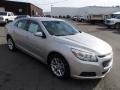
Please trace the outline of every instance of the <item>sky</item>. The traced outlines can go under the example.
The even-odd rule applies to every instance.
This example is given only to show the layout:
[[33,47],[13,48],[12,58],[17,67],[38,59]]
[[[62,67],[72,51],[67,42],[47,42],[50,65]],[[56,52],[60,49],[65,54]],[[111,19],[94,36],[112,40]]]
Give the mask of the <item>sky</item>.
[[54,7],[78,7],[93,6],[118,6],[119,5],[120,7],[120,0],[9,0],[12,1],[16,1],[29,2],[34,4],[43,9],[44,12],[48,12],[51,11],[51,6]]

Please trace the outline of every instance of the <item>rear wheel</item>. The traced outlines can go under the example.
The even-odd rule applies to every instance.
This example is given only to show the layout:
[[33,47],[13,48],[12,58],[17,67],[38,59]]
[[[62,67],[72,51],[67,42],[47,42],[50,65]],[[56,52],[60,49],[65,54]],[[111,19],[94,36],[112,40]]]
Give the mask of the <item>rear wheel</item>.
[[69,66],[65,59],[63,59],[65,58],[58,54],[54,54],[52,55],[51,55],[49,59],[50,59],[49,65],[50,67],[50,69],[54,76],[55,75],[57,78],[62,79],[67,79],[69,76],[70,75],[69,70]]
[[120,30],[120,23],[116,23],[118,24],[115,24],[115,28],[116,30]]
[[108,29],[111,29],[111,26],[107,26]]
[[16,49],[13,39],[10,37],[8,37],[7,40],[7,44],[8,48],[10,51],[14,51]]

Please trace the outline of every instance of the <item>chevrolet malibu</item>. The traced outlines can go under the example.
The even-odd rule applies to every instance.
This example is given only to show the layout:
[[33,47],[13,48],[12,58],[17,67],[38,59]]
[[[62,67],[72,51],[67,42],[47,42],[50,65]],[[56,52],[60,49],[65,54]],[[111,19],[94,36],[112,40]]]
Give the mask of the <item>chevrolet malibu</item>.
[[60,79],[65,79],[69,77],[79,78],[86,79],[93,79],[102,78],[109,72],[112,67],[113,59],[113,54],[112,47],[104,41],[98,38],[88,34],[84,32],[78,31],[71,25],[63,20],[56,19],[52,18],[40,17],[30,17],[28,18],[22,18],[10,23],[6,25],[5,29],[6,33],[7,44],[10,51],[15,51],[17,47],[18,48],[27,53],[31,55],[42,62],[48,65],[53,75],[59,78]]

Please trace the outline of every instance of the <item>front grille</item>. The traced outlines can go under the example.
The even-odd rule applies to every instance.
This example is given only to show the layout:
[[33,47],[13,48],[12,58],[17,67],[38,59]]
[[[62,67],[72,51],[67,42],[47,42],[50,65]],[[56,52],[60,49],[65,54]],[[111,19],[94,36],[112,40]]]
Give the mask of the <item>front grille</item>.
[[79,75],[85,77],[92,77],[96,76],[96,73],[94,72],[83,72]]
[[102,64],[104,68],[105,67],[109,66],[109,65],[111,61],[112,60],[106,60],[108,61],[104,61]]
[[99,58],[104,58],[108,56],[109,55],[111,55],[111,53],[109,53],[105,55],[98,55]]
[[102,59],[102,63],[101,63],[104,68],[109,66],[110,63],[112,59],[112,53],[108,53],[110,54],[103,55],[99,55],[98,57],[101,61]]

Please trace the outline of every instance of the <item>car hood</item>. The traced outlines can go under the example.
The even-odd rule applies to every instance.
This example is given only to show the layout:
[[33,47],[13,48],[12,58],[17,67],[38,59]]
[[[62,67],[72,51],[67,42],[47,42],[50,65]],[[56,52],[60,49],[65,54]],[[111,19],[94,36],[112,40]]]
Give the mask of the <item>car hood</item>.
[[95,52],[96,54],[100,55],[104,55],[108,54],[112,52],[112,48],[109,44],[102,40],[96,37],[83,32],[81,33],[79,33],[75,35],[64,36],[60,36],[59,38],[61,43],[63,43],[71,46],[72,47],[76,47],[82,49],[80,48],[87,49],[89,51]]

